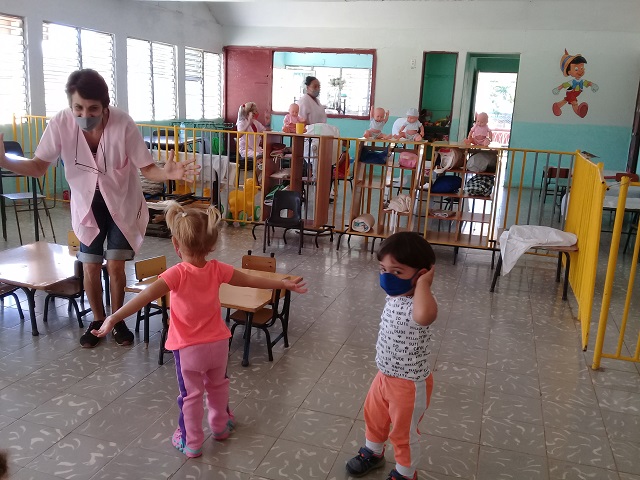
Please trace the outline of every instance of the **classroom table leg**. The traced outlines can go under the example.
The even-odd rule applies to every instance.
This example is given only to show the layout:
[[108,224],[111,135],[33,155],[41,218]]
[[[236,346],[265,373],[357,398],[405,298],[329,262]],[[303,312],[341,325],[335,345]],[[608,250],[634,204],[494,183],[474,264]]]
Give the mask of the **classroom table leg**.
[[250,343],[251,333],[253,314],[252,312],[247,312],[247,318],[245,326],[245,339],[242,366],[245,367],[249,365],[249,359]]
[[39,334],[36,321],[35,306],[35,289],[31,289],[23,287],[21,288],[25,293],[27,297],[32,328],[32,336],[38,336]]

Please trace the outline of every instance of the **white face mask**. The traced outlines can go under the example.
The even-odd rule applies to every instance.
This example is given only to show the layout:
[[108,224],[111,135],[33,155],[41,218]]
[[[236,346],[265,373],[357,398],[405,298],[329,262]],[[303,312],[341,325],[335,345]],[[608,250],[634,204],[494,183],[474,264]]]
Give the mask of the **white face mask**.
[[76,122],[81,129],[86,132],[94,130],[102,121],[102,115],[95,117],[75,117]]

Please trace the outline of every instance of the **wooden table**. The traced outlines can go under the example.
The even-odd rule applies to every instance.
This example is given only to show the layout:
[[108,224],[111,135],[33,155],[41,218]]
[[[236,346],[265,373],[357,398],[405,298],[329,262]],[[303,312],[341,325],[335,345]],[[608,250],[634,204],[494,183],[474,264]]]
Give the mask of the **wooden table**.
[[45,242],[40,241],[7,250],[0,251],[0,281],[21,288],[27,296],[33,336],[39,336],[36,322],[34,297],[36,290],[44,290],[59,282],[67,280],[74,277],[74,271],[75,255],[71,254],[69,247]]

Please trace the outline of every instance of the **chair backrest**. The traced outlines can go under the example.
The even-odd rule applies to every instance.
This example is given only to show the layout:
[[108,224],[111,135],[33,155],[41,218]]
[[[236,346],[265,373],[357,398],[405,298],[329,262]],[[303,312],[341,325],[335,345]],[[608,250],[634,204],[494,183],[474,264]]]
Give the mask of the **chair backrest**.
[[399,134],[399,131],[403,124],[406,123],[407,119],[406,117],[400,117],[394,121],[392,128],[392,134],[395,135]]
[[269,222],[273,224],[277,223],[278,220],[285,220],[292,223],[301,221],[302,217],[302,210],[301,206],[302,202],[301,193],[296,191],[280,190],[274,194],[273,202],[269,218]]
[[247,255],[242,256],[242,268],[262,271],[276,273],[276,260],[273,251],[269,257],[252,255],[252,251],[250,249]]
[[166,256],[160,256],[142,260],[135,262],[135,275],[137,280],[140,281],[158,275],[166,270]]
[[619,172],[621,173],[616,173],[615,178],[617,182],[621,182],[622,178],[626,176],[629,177],[629,181],[632,182],[638,182],[639,178],[638,174],[633,173],[629,172]]
[[73,230],[69,230],[67,235],[68,245],[70,249],[75,251],[80,249],[80,242]]
[[174,137],[176,132],[172,129],[166,130],[168,129],[158,129],[152,131],[152,137],[160,137],[164,136],[169,137]]
[[24,157],[24,153],[22,148],[19,142],[13,141],[3,141],[5,150],[6,153],[10,153]]
[[347,169],[350,163],[349,152],[348,150],[344,150],[341,154],[336,165],[332,179],[338,178],[339,179],[344,179],[346,175]]
[[551,178],[568,178],[570,173],[570,169],[566,168],[548,167],[546,173],[546,177],[550,179]]

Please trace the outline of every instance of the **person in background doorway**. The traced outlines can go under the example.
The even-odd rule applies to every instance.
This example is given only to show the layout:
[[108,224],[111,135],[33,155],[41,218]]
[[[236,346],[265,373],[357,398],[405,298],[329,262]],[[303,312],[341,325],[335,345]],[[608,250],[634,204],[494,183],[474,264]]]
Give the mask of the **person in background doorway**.
[[319,123],[327,123],[327,117],[324,106],[320,103],[318,99],[320,92],[320,81],[315,77],[311,76],[307,76],[304,83],[305,87],[305,93],[298,102],[299,108],[299,115],[305,119],[307,125]]
[[[65,176],[71,190],[71,217],[73,230],[81,242],[78,258],[83,263],[84,285],[94,319],[80,339],[81,347],[94,348],[100,339],[90,332],[100,329],[105,317],[102,295],[101,271],[104,258],[107,262],[107,268],[110,279],[112,308],[116,310],[122,306],[126,281],[125,261],[132,259],[142,244],[149,216],[139,177],[138,170],[150,181],[191,180],[198,167],[192,162],[174,162],[174,151],[170,151],[164,169],[155,164],[139,130],[131,117],[125,112],[110,105],[108,86],[100,73],[90,69],[74,71],[68,78],[66,92],[70,107],[56,114],[48,123],[32,159],[7,158],[0,133],[0,167],[22,175],[40,177],[61,157],[64,161]],[[112,332],[118,345],[132,345],[134,337],[123,320],[115,325]]]
[[477,114],[475,122],[464,142],[466,144],[487,146],[491,143],[493,136],[492,132],[488,126],[488,122],[489,118],[487,113],[483,112]]

